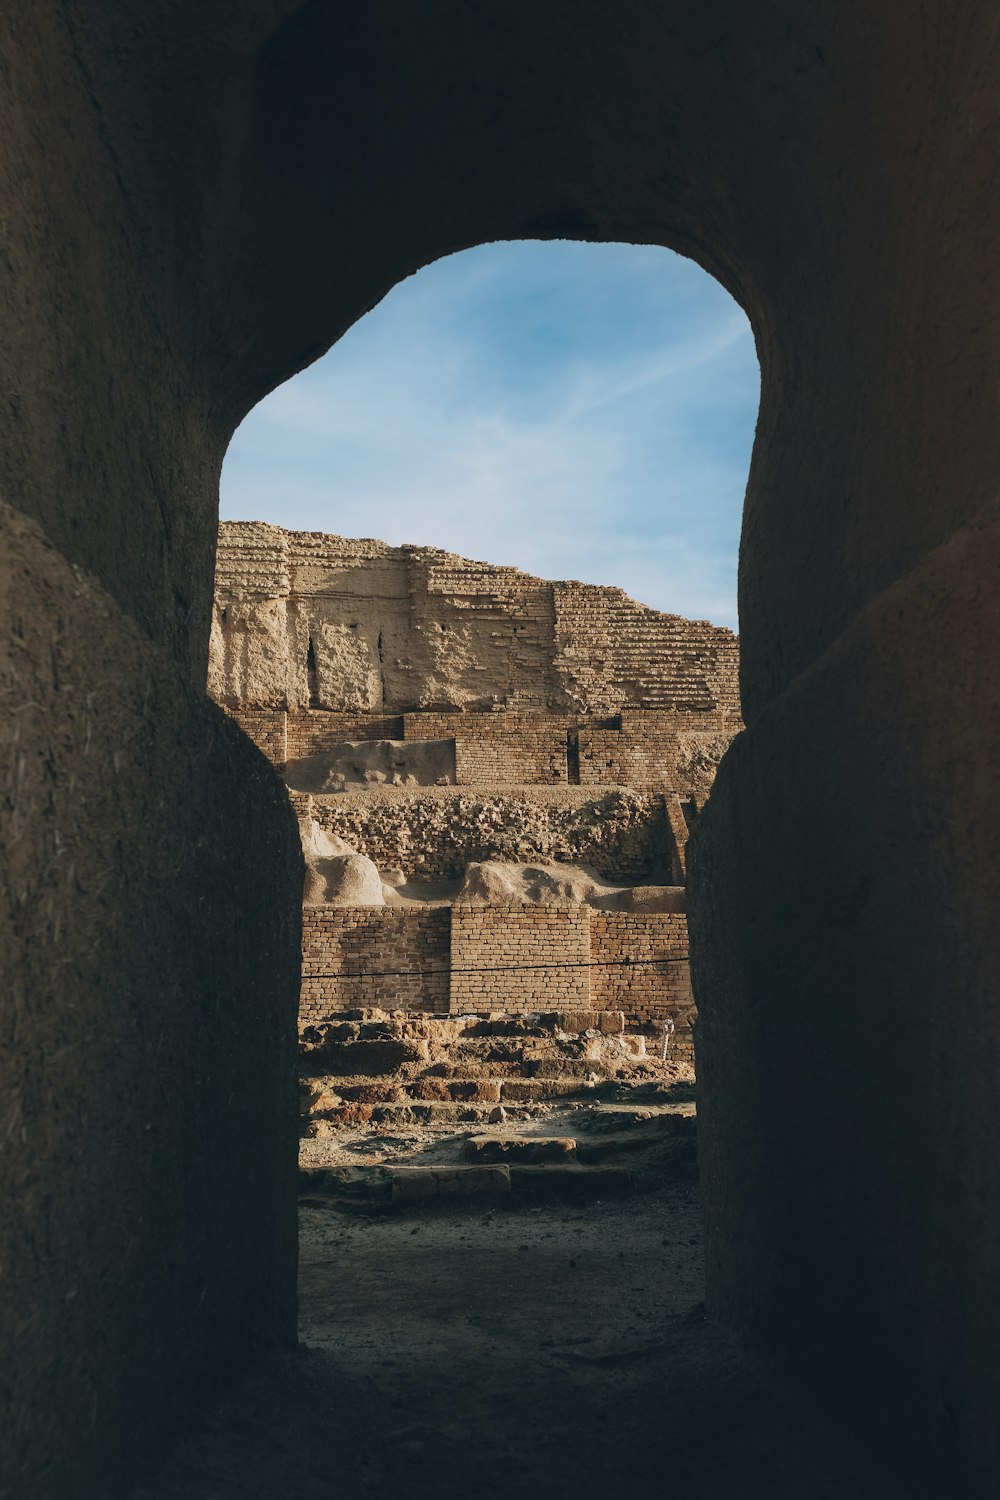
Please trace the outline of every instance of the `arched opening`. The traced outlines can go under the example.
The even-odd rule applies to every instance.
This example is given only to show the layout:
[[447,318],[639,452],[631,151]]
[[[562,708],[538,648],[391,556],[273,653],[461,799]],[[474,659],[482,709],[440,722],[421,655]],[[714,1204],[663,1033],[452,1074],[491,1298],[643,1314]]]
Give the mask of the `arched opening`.
[[[462,448],[465,436],[452,411],[426,436],[427,368],[413,413],[385,407],[394,351],[408,376],[433,351],[466,387],[475,374],[448,338],[405,347],[407,297],[432,303],[424,318],[432,332],[441,309],[421,287],[422,272],[381,305],[377,363],[353,329],[360,351],[337,370],[338,348],[245,425],[223,484],[215,691],[279,764],[307,835],[301,1064],[304,1096],[303,1335],[315,1348],[337,1348],[344,1369],[394,1323],[401,1355],[416,1332],[403,1305],[434,1308],[420,1335],[424,1357],[480,1445],[481,1402],[466,1410],[440,1356],[448,1347],[465,1381],[504,1321],[585,1367],[646,1358],[652,1330],[701,1316],[699,1217],[693,1173],[689,1010],[676,977],[688,957],[683,896],[685,838],[708,794],[719,754],[739,726],[735,659],[721,630],[639,606],[612,586],[550,583],[515,567],[536,498],[504,521],[499,568],[463,559],[459,513],[438,469],[422,473],[421,458]],[[732,438],[732,387],[747,376],[714,359],[750,334],[741,315],[736,336],[685,332],[686,357],[635,351],[644,373],[612,372],[619,400],[650,392],[645,415],[698,406],[691,379],[703,370],[703,405],[718,396],[717,421],[680,481],[676,457],[660,512]],[[285,594],[266,598],[254,579],[251,625],[291,645],[276,677],[252,679],[227,662],[227,617],[248,617],[239,571],[252,551],[262,575],[286,578]],[[504,1314],[481,1314],[478,1288],[487,1265],[516,1264],[519,1250],[528,1280],[560,1256],[575,1295],[555,1310],[547,1293],[495,1293]],[[618,485],[606,553],[653,533],[651,502]],[[540,810],[571,806],[590,841],[546,851],[530,845]],[[384,449],[401,427],[424,437],[417,459],[400,443],[399,474],[389,472]],[[373,542],[331,535],[354,504],[368,531],[395,528]],[[352,484],[336,471],[339,448],[369,431],[380,439],[350,458]],[[453,1267],[447,1298],[433,1279],[424,1246]],[[313,464],[302,452],[332,410],[328,447]],[[634,796],[642,807],[623,837],[612,806]],[[729,492],[731,572],[744,474]],[[391,1265],[399,1296],[364,1300]],[[595,1287],[613,1276],[608,1315],[595,1316]],[[492,495],[502,498],[504,477],[481,455]],[[519,364],[519,380],[544,404],[536,375]],[[568,519],[553,502],[555,530],[573,546]],[[513,1402],[507,1438],[531,1419]],[[563,886],[538,893],[544,876],[559,867]],[[536,460],[547,451],[543,424],[530,443]],[[356,369],[369,359],[366,412]],[[744,463],[756,413],[744,410]],[[499,350],[487,340],[479,360],[495,367]],[[414,1399],[404,1375],[389,1400]],[[560,263],[562,246],[529,248]],[[632,861],[631,878],[601,860]],[[467,254],[482,281],[485,255]],[[581,863],[597,879],[581,890]],[[254,487],[245,509],[240,475]],[[359,1284],[346,1267],[366,1262]],[[605,403],[591,395],[586,420]],[[446,289],[449,266],[432,267]],[[574,928],[551,941],[555,922]]]
[[[233,427],[256,400],[318,355],[404,275],[450,251],[510,235],[639,241],[687,249],[737,292],[759,336],[765,385],[744,529],[741,612],[746,731],[726,759],[694,838],[691,914],[705,993],[703,1133],[712,1312],[790,1354],[832,1393],[898,1427],[922,1471],[945,1459],[949,1489],[995,1494],[997,1467],[997,1042],[995,565],[998,367],[993,326],[996,24],[988,6],[768,7],[429,0],[196,7],[29,7],[1,42],[11,94],[1,195],[10,245],[0,453],[9,719],[0,832],[13,869],[0,910],[6,991],[4,1203],[4,1341],[13,1375],[3,1478],[15,1492],[115,1495],[256,1356],[292,1337],[294,1133],[288,1077],[297,922],[284,885],[298,854],[286,800],[252,748],[197,691],[204,680],[218,473]],[[610,1440],[580,1445],[614,1494]],[[740,1429],[729,1422],[698,1445],[710,1463]],[[735,1494],[762,1472],[739,1442]],[[251,869],[250,832],[269,841],[265,877]],[[425,1438],[400,1422],[388,1436],[408,1454]],[[269,1493],[287,1492],[290,1462],[280,1453]],[[672,1432],[700,1433],[671,1400]],[[358,1428],[372,1403],[339,1407]]]

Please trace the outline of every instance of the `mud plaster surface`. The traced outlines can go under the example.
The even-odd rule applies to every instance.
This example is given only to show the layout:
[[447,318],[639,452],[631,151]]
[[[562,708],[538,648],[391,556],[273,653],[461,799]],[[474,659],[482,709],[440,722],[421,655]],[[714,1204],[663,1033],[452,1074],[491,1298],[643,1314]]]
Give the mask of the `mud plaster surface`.
[[695,1186],[679,1184],[625,1201],[494,1210],[472,1206],[374,1218],[305,1199],[301,1211],[301,1354],[251,1379],[154,1482],[137,1489],[131,1500],[235,1500],[240,1497],[358,1500],[388,1495],[458,1497],[637,1500],[667,1495],[748,1500],[913,1500],[914,1486],[871,1455],[863,1435],[843,1427],[775,1372],[753,1362],[703,1319],[700,1210]]

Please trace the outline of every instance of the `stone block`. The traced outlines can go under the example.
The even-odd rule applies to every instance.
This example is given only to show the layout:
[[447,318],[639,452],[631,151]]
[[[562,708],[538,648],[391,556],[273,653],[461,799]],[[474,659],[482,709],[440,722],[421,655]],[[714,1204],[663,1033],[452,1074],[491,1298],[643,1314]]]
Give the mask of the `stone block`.
[[515,1161],[527,1164],[540,1164],[548,1162],[566,1162],[576,1154],[576,1140],[570,1137],[495,1136],[481,1135],[470,1137],[464,1148],[467,1160],[481,1162]]
[[499,1102],[501,1097],[501,1084],[499,1080],[493,1079],[452,1080],[447,1084],[448,1096],[457,1101],[494,1104]]
[[515,1101],[519,1102],[536,1100],[544,1096],[545,1090],[542,1080],[532,1079],[512,1079],[501,1082],[501,1098],[503,1102]]
[[322,1049],[322,1062],[326,1070],[333,1074],[358,1075],[390,1075],[406,1064],[428,1061],[428,1047],[425,1039],[404,1040],[385,1039],[325,1043]]
[[477,1195],[499,1196],[509,1194],[511,1186],[510,1169],[504,1164],[493,1165],[418,1167],[397,1167],[390,1170],[392,1201],[413,1202],[446,1197],[463,1197]]

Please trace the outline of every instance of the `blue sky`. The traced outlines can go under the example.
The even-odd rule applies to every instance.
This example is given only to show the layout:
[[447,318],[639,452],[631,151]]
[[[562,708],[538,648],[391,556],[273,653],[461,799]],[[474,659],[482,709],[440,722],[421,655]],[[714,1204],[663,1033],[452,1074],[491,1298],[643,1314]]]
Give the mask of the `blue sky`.
[[259,403],[236,432],[223,469],[222,517],[266,520],[287,527],[435,546],[473,558],[514,565],[544,577],[614,584],[657,608],[736,627],[736,563],[741,512],[759,395],[759,372],[749,324],[726,291],[694,263],[658,247],[517,242],[482,246],[440,260],[399,284],[320,360]]

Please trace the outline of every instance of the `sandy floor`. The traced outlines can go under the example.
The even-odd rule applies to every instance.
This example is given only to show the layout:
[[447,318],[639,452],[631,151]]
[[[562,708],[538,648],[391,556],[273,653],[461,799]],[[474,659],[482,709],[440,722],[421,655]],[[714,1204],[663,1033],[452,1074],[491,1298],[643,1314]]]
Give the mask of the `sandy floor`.
[[704,1323],[699,1213],[695,1186],[680,1183],[622,1201],[492,1210],[469,1205],[371,1217],[311,1199],[302,1204],[301,1317],[303,1353],[254,1378],[135,1500],[216,1500],[386,1496],[547,1500],[642,1500],[655,1496],[739,1500],[912,1500],[914,1490],[857,1450],[857,1437],[807,1401],[800,1389],[748,1360],[727,1337]]

